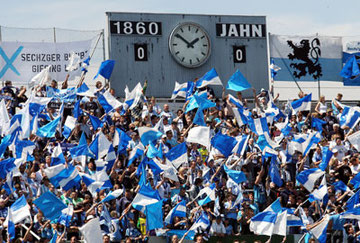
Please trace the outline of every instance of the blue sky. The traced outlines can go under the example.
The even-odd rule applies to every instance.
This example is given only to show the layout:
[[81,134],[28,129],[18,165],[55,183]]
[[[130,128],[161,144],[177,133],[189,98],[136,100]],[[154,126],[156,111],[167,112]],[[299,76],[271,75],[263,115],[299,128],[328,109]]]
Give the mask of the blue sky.
[[267,15],[268,29],[273,34],[309,35],[317,33],[325,35],[348,36],[360,35],[360,20],[358,20],[358,9],[360,9],[360,1],[356,0],[341,1],[337,0],[305,0],[301,1],[277,0],[270,1],[262,0],[253,0],[247,1],[237,0],[224,0],[220,1],[210,0],[206,1],[200,0],[85,0],[64,0],[60,1],[20,0],[13,1],[2,0],[0,19],[0,25],[14,27],[53,27],[90,30],[106,28],[105,11],[175,13],[225,14],[248,15]]

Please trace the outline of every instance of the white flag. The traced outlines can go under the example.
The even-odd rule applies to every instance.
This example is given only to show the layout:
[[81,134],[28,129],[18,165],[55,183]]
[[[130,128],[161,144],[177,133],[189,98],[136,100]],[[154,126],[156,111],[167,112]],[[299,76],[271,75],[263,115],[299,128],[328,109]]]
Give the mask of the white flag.
[[66,71],[70,72],[75,70],[79,68],[80,63],[80,59],[79,55],[74,52],[72,52],[69,59],[69,63],[66,67]]
[[191,128],[188,134],[188,136],[186,140],[188,142],[196,143],[200,144],[204,146],[208,149],[210,148],[210,127],[199,126],[197,127]]
[[45,85],[47,83],[45,82],[50,82],[52,79],[50,75],[49,71],[51,67],[51,65],[48,66],[48,67],[44,69],[39,73],[33,77],[29,83],[29,86],[32,87],[38,84],[41,86]]
[[87,243],[98,243],[103,241],[102,239],[102,235],[100,226],[100,222],[98,218],[94,218],[81,227],[80,228],[80,232],[84,235],[85,241]]

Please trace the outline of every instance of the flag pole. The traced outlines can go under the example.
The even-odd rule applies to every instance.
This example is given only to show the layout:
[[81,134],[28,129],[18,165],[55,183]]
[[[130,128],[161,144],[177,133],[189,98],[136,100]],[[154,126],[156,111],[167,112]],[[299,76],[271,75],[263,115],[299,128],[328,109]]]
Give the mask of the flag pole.
[[[92,50],[90,56],[89,54],[90,60],[94,54],[95,51],[100,39],[103,34],[103,32],[100,32],[100,33],[95,44],[94,48]],[[76,87],[80,87],[83,82],[83,81],[85,77],[86,72],[83,71],[80,78],[78,83]]]
[[321,96],[320,87],[320,78],[318,78],[318,98],[320,101],[320,94]]

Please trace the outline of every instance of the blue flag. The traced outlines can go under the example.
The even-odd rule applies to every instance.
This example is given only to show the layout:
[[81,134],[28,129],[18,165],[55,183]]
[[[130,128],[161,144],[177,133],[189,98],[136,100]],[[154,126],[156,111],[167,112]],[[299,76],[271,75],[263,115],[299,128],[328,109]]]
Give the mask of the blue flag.
[[97,129],[102,127],[104,123],[97,117],[93,116],[89,114],[90,121],[94,129],[94,130],[98,130]]
[[159,228],[163,228],[163,214],[162,207],[163,201],[161,200],[157,202],[146,206],[145,212],[146,218],[146,229],[150,231],[151,230]]
[[274,155],[271,159],[269,172],[272,183],[273,182],[279,187],[281,187],[283,184],[283,182],[280,175],[279,169],[277,163],[276,158]]
[[62,201],[51,192],[46,192],[43,194],[38,198],[33,201],[37,208],[41,210],[46,218],[53,220],[57,219],[61,216],[62,212],[61,211],[67,207]]
[[233,137],[227,136],[229,135],[224,135],[220,132],[218,132],[211,140],[211,145],[215,148],[219,150],[225,157],[227,157],[231,154],[233,149],[236,145],[237,144],[237,140]]
[[352,57],[348,59],[340,73],[341,76],[345,78],[351,78],[356,76],[360,74],[360,71],[356,58],[354,54]]
[[327,147],[324,146],[323,148],[322,155],[322,160],[319,166],[319,168],[323,171],[325,171],[331,158],[333,154],[331,150]]
[[55,136],[56,130],[57,127],[60,121],[60,116],[58,117],[49,123],[41,127],[37,130],[36,135],[40,137],[45,137],[50,138]]
[[323,119],[319,119],[314,117],[312,118],[311,127],[316,129],[317,131],[322,132],[323,128],[322,126],[328,122],[321,120]]
[[224,169],[227,174],[234,182],[238,183],[238,184],[242,182],[247,181],[246,175],[243,173],[245,172],[233,170],[229,169],[226,165],[224,165]]
[[239,70],[237,70],[232,76],[229,80],[226,88],[231,90],[238,91],[242,91],[251,88],[251,86],[247,80]]
[[355,208],[355,206],[356,206],[360,203],[359,198],[360,194],[360,190],[358,190],[355,194],[350,197],[346,203],[346,207],[348,210],[351,209]]
[[105,79],[109,79],[112,73],[115,63],[115,61],[113,60],[105,60],[107,61],[103,61],[100,66],[98,72],[95,76],[94,78],[95,80],[98,76],[99,75],[103,76]]

